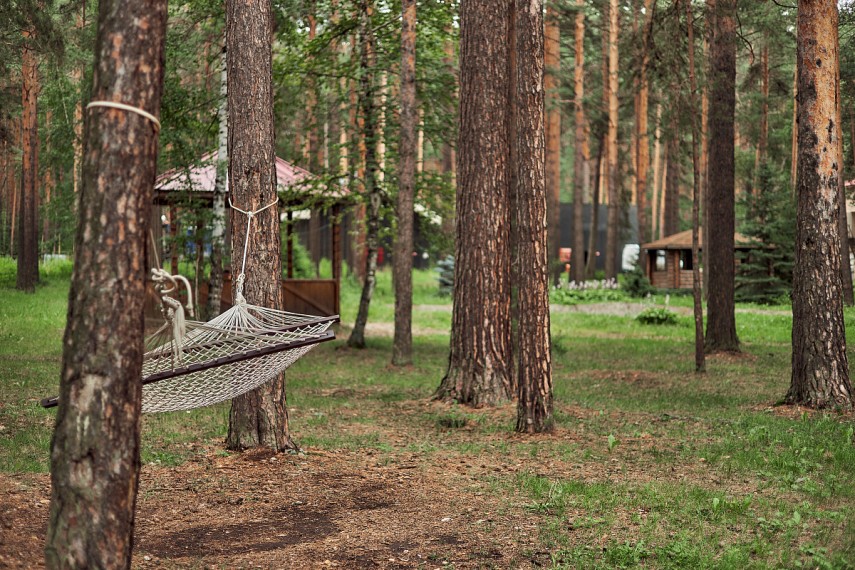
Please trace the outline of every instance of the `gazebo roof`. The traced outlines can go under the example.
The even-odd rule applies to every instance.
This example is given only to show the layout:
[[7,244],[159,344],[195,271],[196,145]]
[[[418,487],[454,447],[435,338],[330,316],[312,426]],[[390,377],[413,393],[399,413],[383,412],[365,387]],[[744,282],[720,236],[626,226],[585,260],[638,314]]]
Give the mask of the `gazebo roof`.
[[[176,194],[188,195],[204,201],[212,201],[216,178],[216,152],[209,152],[202,156],[196,164],[186,168],[173,168],[162,173],[156,178],[154,202],[161,205],[172,202]],[[290,191],[306,198],[321,196],[332,198],[336,201],[345,201],[349,193],[341,187],[337,187],[332,192],[318,184],[310,183],[317,180],[317,176],[276,156],[275,167],[279,192]],[[225,186],[228,193],[228,179]]]
[[[692,248],[692,230],[686,230],[649,243],[643,244],[641,249],[650,250],[686,250]],[[734,234],[735,247],[738,249],[748,249],[753,247],[750,239],[739,233]],[[702,249],[702,231],[699,231],[699,249]]]

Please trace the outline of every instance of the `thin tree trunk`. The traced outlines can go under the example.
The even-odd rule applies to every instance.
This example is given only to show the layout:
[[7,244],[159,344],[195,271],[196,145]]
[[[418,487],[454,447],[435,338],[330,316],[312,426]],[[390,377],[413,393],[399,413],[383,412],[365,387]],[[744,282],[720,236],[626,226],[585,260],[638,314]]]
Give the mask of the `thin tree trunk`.
[[[134,519],[140,461],[141,376],[144,346],[145,253],[156,168],[158,138],[156,124],[135,112],[94,106],[87,114],[78,228],[63,354],[58,413],[51,448],[51,504],[44,558],[48,568],[130,568],[133,546]],[[100,0],[92,101],[115,101],[130,104],[157,116],[161,101],[167,2],[160,0]]]
[[[841,276],[843,301],[846,306],[855,306],[855,292],[853,292],[852,270],[850,256],[846,207],[847,200],[845,192],[845,175],[844,162],[845,164],[843,140],[842,103],[840,85],[840,70],[838,62],[837,70],[835,103],[836,101],[836,119],[839,131],[838,142],[839,148],[838,152],[839,158],[838,180],[839,214],[838,218],[841,248]],[[837,52],[839,53],[839,35],[835,35]]]
[[[709,162],[708,153],[708,130],[709,108],[708,83],[705,82],[702,89],[701,147],[700,173],[701,179],[701,214],[702,218],[701,229],[701,243],[709,243],[709,212],[708,169]],[[706,253],[703,258],[704,270],[702,274],[702,287],[705,301],[708,297],[709,289],[709,273],[706,269]],[[708,36],[705,36],[703,44],[703,61],[708,60]]]
[[554,1],[549,1],[546,8],[544,58],[543,64],[545,68],[544,85],[546,100],[546,177],[549,245],[548,246],[548,262],[552,269],[553,280],[556,285],[560,279],[562,269],[559,263],[560,235],[560,199],[561,177],[561,109],[559,88],[560,66],[560,29],[557,12]]
[[853,404],[847,355],[840,274],[839,187],[840,146],[838,142],[841,132],[835,100],[839,69],[837,4],[834,0],[800,0],[798,14],[797,66],[798,72],[798,208],[796,254],[793,281],[792,379],[786,402],[815,408],[834,407],[851,408]]
[[661,104],[657,104],[656,111],[656,122],[654,140],[653,190],[651,204],[651,228],[650,239],[653,240],[657,238],[657,231],[659,215],[659,201],[662,166],[661,129]]
[[667,235],[666,230],[666,202],[667,186],[666,182],[668,177],[668,174],[672,166],[670,157],[669,156],[670,144],[666,144],[664,150],[663,167],[663,171],[659,196],[659,204],[658,213],[659,217],[658,222],[658,228],[659,232],[658,239],[662,239]]
[[470,0],[460,7],[460,72],[457,215],[454,298],[449,368],[436,393],[437,398],[454,400],[476,407],[495,404],[512,398],[510,328],[510,269],[508,224],[510,213],[508,204],[509,156],[508,19],[509,5],[507,0]]
[[519,297],[518,408],[516,431],[524,433],[539,433],[553,430],[552,376],[550,343],[549,286],[550,280],[547,241],[547,192],[544,168],[545,138],[544,111],[544,34],[542,10],[542,0],[532,0],[520,3],[516,10],[515,35],[515,50],[519,58],[517,62],[514,99],[515,112],[512,133],[516,140],[516,179],[518,194],[518,206],[515,211],[517,239],[520,266]]
[[769,58],[768,45],[764,45],[761,51],[761,105],[759,123],[759,131],[758,142],[755,154],[755,158],[752,187],[755,193],[759,191],[758,186],[758,178],[761,165],[765,164],[768,144],[768,123],[769,101]]
[[20,202],[18,222],[18,251],[16,289],[33,293],[39,280],[38,267],[38,237],[39,233],[38,216],[38,129],[37,108],[39,87],[38,63],[30,42],[35,39],[35,32],[24,32],[25,40],[22,56],[22,111],[21,115],[22,157]]
[[648,242],[647,221],[647,182],[650,164],[648,124],[649,92],[649,85],[647,74],[649,63],[649,47],[653,31],[653,25],[655,4],[650,0],[645,0],[645,22],[641,56],[641,64],[639,72],[639,91],[636,126],[636,138],[637,142],[636,151],[636,188],[638,239],[641,244]]
[[609,87],[607,163],[608,203],[607,239],[605,261],[605,274],[607,279],[616,278],[618,267],[620,227],[620,210],[621,204],[620,189],[618,185],[618,43],[619,14],[618,0],[610,0],[609,21]]
[[415,67],[416,21],[416,0],[402,0],[402,17],[401,48],[402,54],[400,95],[401,99],[399,153],[399,188],[397,200],[397,216],[398,222],[394,249],[395,326],[392,361],[396,365],[406,365],[412,363],[412,303],[413,233],[416,143],[416,125],[418,116],[416,98]]
[[589,233],[588,252],[585,274],[588,279],[593,278],[596,270],[596,265],[598,237],[600,193],[602,175],[603,157],[605,150],[605,135],[600,139],[596,164],[595,177],[593,183],[593,193],[591,205],[592,209],[591,218],[591,224]]
[[224,271],[223,262],[225,251],[225,226],[226,216],[225,205],[226,183],[228,175],[228,128],[227,51],[224,42],[221,54],[221,66],[219,96],[217,111],[218,117],[218,149],[216,159],[216,175],[213,198],[213,212],[210,261],[211,265],[209,280],[207,307],[207,315],[209,319],[220,314]]
[[693,193],[692,198],[692,234],[693,310],[695,329],[695,368],[697,372],[705,372],[705,361],[702,300],[701,281],[699,265],[699,221],[700,199],[700,166],[699,147],[700,131],[697,118],[695,66],[694,55],[694,19],[691,0],[684,0],[687,23],[689,76],[690,81],[689,108],[692,132]]
[[739,351],[736,329],[734,299],[735,258],[734,251],[734,232],[735,228],[734,197],[735,172],[734,155],[736,48],[736,0],[715,0],[710,11],[710,27],[712,34],[710,41],[710,119],[708,180],[709,198],[709,219],[716,222],[709,227],[709,242],[704,243],[707,270],[709,271],[709,285],[706,348],[707,352]]
[[376,283],[376,276],[379,242],[379,222],[382,190],[378,182],[378,140],[377,117],[374,71],[376,65],[373,32],[371,25],[371,16],[373,12],[373,0],[369,0],[363,3],[360,34],[362,44],[360,62],[360,83],[361,91],[359,104],[363,123],[363,138],[365,142],[365,193],[367,197],[365,244],[366,254],[363,286],[354,327],[347,342],[348,346],[355,348],[365,348],[365,332],[370,304]]
[[571,279],[577,283],[585,280],[585,253],[583,218],[586,178],[585,166],[586,162],[585,151],[587,135],[584,107],[584,47],[585,25],[584,0],[576,0],[577,11],[575,20],[574,111],[575,128],[574,153],[573,242],[571,253]]
[[[667,144],[667,151],[668,160],[666,172],[664,178],[664,207],[663,211],[664,219],[663,229],[665,237],[680,232],[680,211],[679,207],[680,193],[680,181],[682,177],[682,170],[680,160],[680,154],[681,142],[679,138],[677,114],[672,112],[670,133],[671,137]],[[675,93],[677,88],[675,85]]]
[[791,143],[791,186],[794,193],[796,192],[798,156],[798,123],[797,119],[798,115],[798,65],[794,66],[794,74],[792,94],[793,104],[792,126]]
[[[78,87],[78,95],[75,102],[74,118],[73,158],[72,184],[74,194],[78,193],[80,181],[83,146],[82,135],[83,135],[82,82],[82,70],[80,66],[75,66],[72,71],[72,84]],[[78,31],[85,27],[85,2],[82,2],[82,8],[81,12],[77,17],[75,26]]]
[[[272,75],[272,8],[269,0],[233,0],[226,4],[226,47],[228,55],[227,83],[228,109],[241,109],[241,113],[231,113],[229,119],[229,192],[233,205],[245,211],[256,211],[276,201],[276,191]],[[253,217],[249,235],[245,216],[232,209],[232,251],[243,251],[246,240],[250,254],[246,258],[244,296],[249,303],[282,310],[280,226],[277,205]],[[286,384],[284,375],[280,374],[277,378],[258,388],[232,400],[226,444],[230,450],[261,446],[280,451],[297,448],[290,436],[286,398]]]

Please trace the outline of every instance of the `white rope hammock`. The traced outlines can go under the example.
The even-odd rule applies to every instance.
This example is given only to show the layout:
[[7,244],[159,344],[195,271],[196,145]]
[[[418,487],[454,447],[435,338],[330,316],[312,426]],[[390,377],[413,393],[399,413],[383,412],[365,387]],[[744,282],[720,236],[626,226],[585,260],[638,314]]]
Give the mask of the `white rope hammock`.
[[[183,410],[206,406],[230,399],[252,390],[272,380],[318,343],[332,340],[336,337],[329,327],[338,320],[338,316],[320,317],[292,313],[249,304],[243,296],[244,272],[252,220],[259,213],[272,206],[275,202],[255,211],[240,210],[229,203],[232,208],[248,216],[246,237],[241,272],[236,280],[235,303],[230,309],[208,322],[185,320],[185,307],[172,296],[182,285],[187,289],[187,312],[193,316],[191,287],[186,278],[172,275],[160,268],[152,269],[152,278],[160,296],[165,323],[147,339],[142,372],[143,395],[142,412],[147,413]],[[57,406],[57,397],[42,399],[43,407]]]

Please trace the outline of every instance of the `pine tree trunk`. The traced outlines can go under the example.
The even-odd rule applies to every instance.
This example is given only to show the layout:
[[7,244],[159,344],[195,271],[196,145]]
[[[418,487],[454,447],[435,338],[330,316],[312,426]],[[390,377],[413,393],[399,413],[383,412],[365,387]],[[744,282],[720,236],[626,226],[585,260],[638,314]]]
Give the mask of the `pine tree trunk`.
[[[73,191],[76,195],[79,190],[81,172],[82,154],[83,117],[82,100],[82,70],[80,66],[75,66],[72,71],[72,84],[77,86],[77,95],[75,103],[74,116],[73,160],[72,183]],[[78,31],[85,27],[85,2],[83,1],[81,13],[77,16],[75,27]]]
[[[272,10],[270,1],[233,0],[226,4],[226,47],[228,55],[227,77],[228,109],[241,109],[241,113],[230,113],[228,138],[229,178],[229,192],[233,205],[245,211],[258,210],[277,200],[276,189],[272,77]],[[248,254],[246,258],[244,296],[249,303],[276,309],[282,309],[280,224],[276,205],[253,217],[248,238],[246,216],[232,209],[232,251],[244,251],[244,242],[248,239]],[[226,442],[227,448],[236,450],[259,446],[267,447],[280,451],[297,448],[290,437],[286,399],[286,385],[284,375],[279,375],[276,379],[250,392],[233,399],[229,416],[229,430]],[[234,259],[236,273],[242,260]]]
[[[682,176],[682,170],[680,160],[681,143],[679,139],[677,113],[671,113],[671,137],[667,144],[668,163],[665,175],[664,186],[664,222],[663,229],[665,237],[680,232],[679,202],[680,198],[680,180]],[[675,85],[675,94],[677,88]]]
[[371,25],[371,18],[373,11],[373,0],[369,0],[362,5],[361,28],[360,86],[361,90],[359,102],[362,122],[362,131],[364,143],[365,191],[368,201],[365,213],[365,241],[364,280],[356,320],[346,345],[355,348],[365,348],[365,332],[370,304],[376,283],[376,276],[379,242],[379,222],[382,190],[378,182],[378,142],[377,113],[374,72],[376,64],[373,31]]
[[544,32],[541,0],[518,1],[515,23],[515,50],[518,56],[514,95],[515,112],[512,133],[516,141],[516,180],[518,195],[515,230],[521,239],[516,239],[520,266],[519,296],[518,407],[516,431],[524,433],[539,433],[553,430],[552,378],[550,340],[549,289],[550,276],[548,259],[551,251],[547,241],[547,189],[544,168],[545,127],[544,122]]
[[562,269],[559,263],[560,235],[560,199],[561,177],[561,109],[559,88],[560,66],[560,27],[554,1],[549,1],[546,8],[545,31],[544,60],[545,71],[544,82],[546,101],[546,178],[549,244],[547,253],[554,283],[559,283]]
[[[709,105],[708,86],[705,81],[702,91],[701,114],[701,144],[700,167],[701,184],[700,189],[701,199],[701,243],[709,243],[709,216],[708,167],[709,163],[708,154],[708,131]],[[705,301],[708,297],[709,289],[709,272],[705,269],[702,274],[702,288]],[[706,61],[708,57],[708,36],[705,36],[703,46],[703,60]],[[704,255],[703,264],[706,268],[706,255]]]
[[603,156],[605,152],[605,132],[599,142],[594,179],[592,186],[593,190],[591,205],[592,209],[588,245],[588,257],[586,261],[585,275],[587,279],[592,279],[596,271],[596,265],[599,228],[599,209],[601,197],[600,191],[602,178]]
[[394,253],[395,321],[392,362],[396,365],[406,365],[412,363],[412,301],[413,233],[415,174],[417,110],[415,74],[416,0],[402,0],[402,19],[401,46],[402,56],[401,69],[399,163],[399,188],[397,200],[397,228]]
[[[93,106],[87,113],[78,227],[67,324],[65,333],[58,413],[51,448],[52,497],[45,551],[47,568],[130,568],[140,457],[141,376],[144,345],[145,253],[156,168],[158,136],[156,127],[148,118],[123,110]],[[158,115],[161,101],[167,4],[161,0],[100,0],[92,101],[119,101]]]
[[221,311],[221,299],[224,273],[223,262],[225,250],[225,225],[226,217],[225,204],[226,184],[228,173],[228,113],[227,68],[227,53],[225,43],[221,53],[221,67],[219,97],[217,112],[218,116],[218,147],[216,159],[216,175],[213,198],[213,212],[210,261],[211,265],[209,280],[207,307],[207,315],[209,319],[219,315]]
[[840,235],[838,227],[840,146],[838,142],[841,132],[835,100],[839,67],[838,50],[838,12],[835,0],[800,0],[798,14],[797,66],[798,72],[798,167],[797,174],[798,208],[796,254],[793,281],[793,321],[792,380],[786,399],[789,403],[818,408],[831,407],[852,408],[853,402],[847,357],[840,273]]
[[653,31],[653,25],[654,17],[653,10],[655,6],[651,0],[645,0],[645,23],[643,35],[641,58],[641,64],[639,72],[639,91],[636,130],[637,136],[636,159],[636,187],[638,238],[640,244],[646,243],[649,239],[647,216],[647,182],[650,165],[650,158],[648,124],[649,102],[649,83],[647,75],[649,63],[649,48]]
[[769,58],[768,45],[764,45],[761,51],[761,99],[758,142],[755,154],[755,160],[752,185],[754,192],[758,192],[758,178],[761,165],[765,164],[768,144],[768,123],[769,101]]
[[38,216],[38,125],[37,110],[39,83],[36,55],[29,43],[35,39],[35,32],[24,32],[25,40],[22,56],[22,107],[21,120],[22,154],[20,201],[18,223],[18,249],[16,289],[33,293],[39,280],[38,267],[38,237],[39,233]]
[[605,261],[605,274],[607,279],[616,278],[618,267],[621,198],[618,183],[618,45],[619,12],[618,7],[618,0],[610,0],[611,6],[609,12],[609,87],[607,163],[608,201],[607,239]]
[[574,230],[571,254],[571,279],[576,282],[582,282],[585,278],[585,251],[583,217],[586,180],[585,166],[586,162],[585,151],[587,135],[584,107],[584,47],[585,25],[584,0],[577,0],[576,4],[577,10],[575,22],[574,109],[575,130],[574,145],[574,186],[573,209],[573,226]]
[[712,4],[710,12],[710,70],[709,74],[710,102],[708,186],[709,220],[715,220],[708,229],[709,241],[704,244],[706,267],[709,273],[708,314],[706,336],[706,352],[739,351],[739,345],[736,332],[734,302],[734,280],[735,274],[734,233],[735,229],[734,196],[735,173],[734,164],[734,138],[736,51],[736,0],[707,0]]
[[[840,71],[839,63],[837,68],[836,89],[836,116],[839,133],[838,139],[839,153],[838,187],[839,211],[838,219],[841,248],[841,266],[840,270],[841,276],[843,301],[846,306],[855,306],[855,292],[853,292],[852,269],[850,258],[850,253],[846,207],[845,180],[845,171],[844,166],[845,160],[843,143],[842,102],[840,84]],[[839,53],[839,35],[835,35],[837,52]]]
[[695,328],[695,366],[696,372],[705,372],[705,361],[701,280],[699,264],[699,238],[700,184],[701,175],[699,149],[700,130],[698,124],[697,116],[695,67],[694,52],[694,19],[691,0],[684,0],[687,22],[689,77],[690,81],[689,110],[692,132],[693,191],[692,196],[692,232],[693,312]]
[[655,240],[658,236],[657,232],[659,215],[659,200],[662,169],[661,126],[661,104],[657,104],[656,113],[656,122],[654,136],[654,154],[653,177],[653,188],[651,204],[651,228],[650,239]]
[[457,212],[454,298],[449,368],[436,393],[437,398],[454,400],[476,407],[497,404],[512,397],[510,329],[510,272],[508,222],[510,215],[508,203],[509,157],[508,17],[509,7],[507,0],[469,0],[460,6],[460,73]]

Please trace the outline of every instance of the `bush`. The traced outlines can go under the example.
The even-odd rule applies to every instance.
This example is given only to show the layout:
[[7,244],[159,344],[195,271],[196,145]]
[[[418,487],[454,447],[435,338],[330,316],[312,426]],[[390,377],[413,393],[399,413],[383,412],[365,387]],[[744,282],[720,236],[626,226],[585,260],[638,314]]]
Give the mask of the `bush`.
[[452,294],[454,282],[454,260],[453,256],[447,256],[447,257],[438,262],[436,270],[438,272],[439,296],[448,296]]
[[654,289],[640,266],[636,265],[632,270],[622,274],[620,281],[621,289],[630,296],[636,298],[642,298],[654,292]]
[[636,320],[643,324],[652,325],[674,325],[678,323],[677,315],[668,309],[664,308],[648,307],[636,316]]
[[612,280],[595,280],[579,282],[571,282],[552,290],[551,295],[551,301],[558,304],[571,305],[586,303],[617,301],[625,301],[626,297],[625,292],[621,291],[616,281]]

